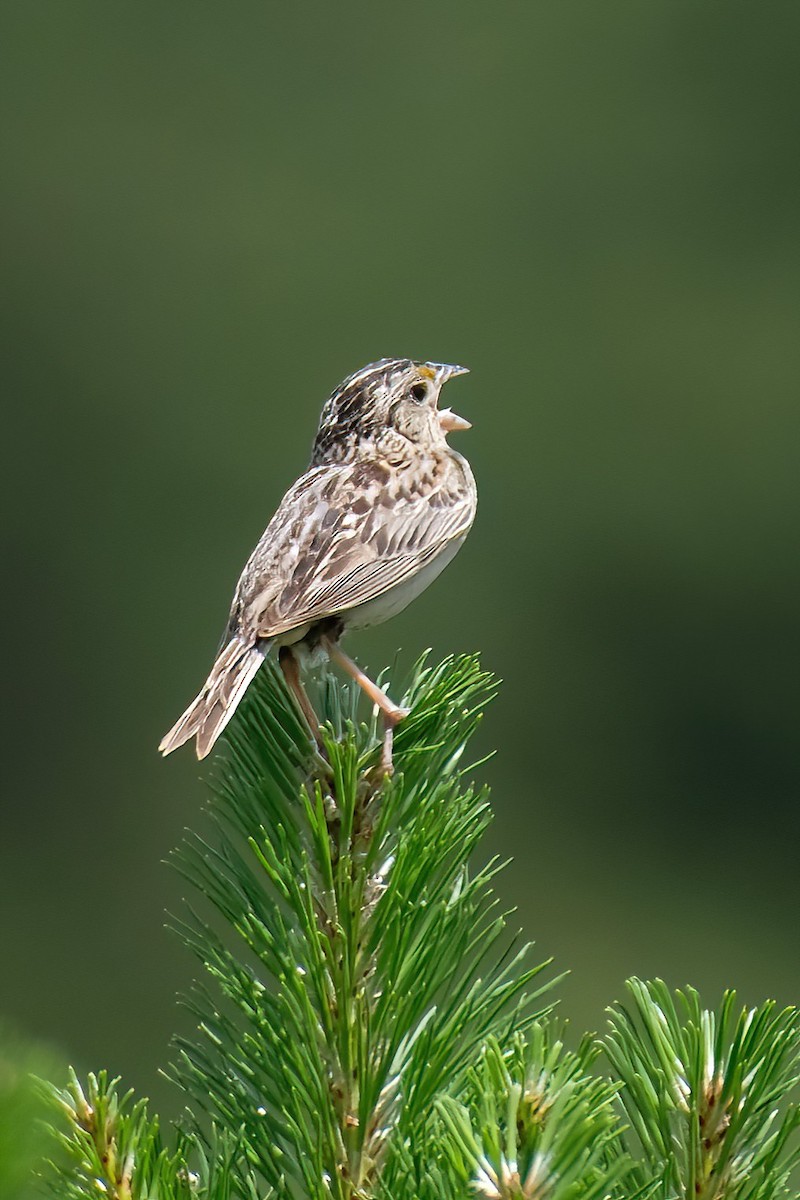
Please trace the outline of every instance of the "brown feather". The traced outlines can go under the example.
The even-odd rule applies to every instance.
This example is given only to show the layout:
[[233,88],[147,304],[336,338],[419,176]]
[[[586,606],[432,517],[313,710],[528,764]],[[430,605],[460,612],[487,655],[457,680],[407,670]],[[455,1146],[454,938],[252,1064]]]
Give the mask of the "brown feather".
[[248,644],[235,636],[220,653],[202,690],[176,724],[165,736],[159,746],[160,753],[167,755],[197,735],[197,756],[200,760],[207,755],[233,715],[250,682],[263,661],[267,648],[266,644]]
[[334,464],[312,469],[290,489],[245,567],[231,611],[231,630],[240,629],[256,637],[277,637],[297,627],[355,607],[385,593],[418,572],[452,541],[463,537],[471,526],[475,511],[474,483],[468,466],[461,456],[448,449],[445,453],[414,457],[391,472],[365,479],[365,468],[379,463]]

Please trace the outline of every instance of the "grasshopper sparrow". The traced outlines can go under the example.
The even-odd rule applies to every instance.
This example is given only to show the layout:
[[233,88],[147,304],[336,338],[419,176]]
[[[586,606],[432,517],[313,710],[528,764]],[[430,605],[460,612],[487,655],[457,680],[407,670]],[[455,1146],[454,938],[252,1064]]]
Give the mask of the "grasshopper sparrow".
[[350,675],[382,711],[385,733],[382,767],[391,772],[392,729],[405,714],[339,647],[343,633],[382,622],[405,608],[447,565],[464,541],[475,516],[477,493],[468,462],[447,444],[446,433],[470,428],[468,421],[437,405],[443,384],[466,368],[404,359],[383,359],[349,376],[331,395],[322,412],[309,467],[289,489],[244,568],[235,593],[222,646],[203,689],[158,747],[165,755],[195,736],[198,759],[206,756],[225,727],[268,651],[275,646],[285,676],[313,732],[320,726],[300,681],[300,666],[328,657]]

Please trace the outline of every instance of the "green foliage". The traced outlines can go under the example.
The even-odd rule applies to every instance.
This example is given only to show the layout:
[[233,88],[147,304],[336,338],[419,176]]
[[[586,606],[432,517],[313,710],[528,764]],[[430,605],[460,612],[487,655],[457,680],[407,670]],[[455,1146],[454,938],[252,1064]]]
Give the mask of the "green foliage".
[[523,1200],[545,1197],[552,1200],[601,1200],[611,1194],[631,1196],[615,1188],[630,1172],[632,1164],[622,1150],[620,1139],[622,1127],[614,1105],[616,1090],[613,1084],[587,1072],[598,1051],[587,1040],[576,1054],[569,1052],[544,1024],[533,1025],[526,1039],[518,1034],[504,1052],[495,1039],[489,1039],[476,1066],[469,1071],[467,1085],[460,1100],[444,1096],[437,1105],[440,1123],[435,1139],[450,1168],[450,1188],[430,1190],[430,1197],[449,1194],[455,1197],[479,1196]]
[[54,1055],[45,1048],[24,1042],[17,1033],[4,1026],[0,1026],[0,1200],[25,1200],[32,1195],[32,1180],[34,1168],[39,1165],[45,1151],[46,1135],[43,1120],[47,1113],[40,1090],[36,1087],[33,1075],[55,1074],[59,1068]]
[[133,1101],[131,1092],[120,1095],[117,1086],[119,1080],[109,1080],[106,1073],[90,1074],[85,1090],[71,1071],[67,1087],[55,1094],[68,1121],[69,1132],[60,1137],[61,1146],[74,1169],[64,1172],[59,1182],[61,1195],[73,1200],[104,1195],[120,1200],[128,1200],[132,1197],[187,1200],[191,1194],[188,1174],[179,1168],[177,1155],[170,1156],[163,1147],[157,1119],[148,1116],[146,1100]]
[[456,1088],[487,1037],[526,1025],[536,993],[528,990],[540,967],[527,965],[527,947],[512,948],[490,887],[494,864],[472,872],[468,864],[490,817],[485,794],[462,784],[461,756],[493,683],[472,657],[429,668],[420,663],[403,703],[413,710],[395,737],[395,778],[379,778],[375,722],[358,723],[350,691],[326,687],[326,761],[318,757],[308,778],[309,738],[275,671],[265,670],[230,738],[229,752],[214,780],[215,843],[192,835],[177,854],[180,868],[210,899],[244,944],[231,949],[197,915],[181,932],[207,967],[225,1002],[199,988],[189,1001],[200,1022],[201,1039],[183,1043],[174,1076],[194,1101],[225,1127],[238,1129],[254,1170],[281,1195],[319,1197],[361,1195],[374,1184],[397,1143],[414,1137],[443,1091]]
[[163,1140],[156,1117],[103,1073],[49,1092],[60,1114],[61,1163],[56,1171],[55,1193],[67,1200],[190,1200],[468,1200],[778,1200],[786,1195],[797,1159],[798,1103],[789,1094],[800,1078],[800,1023],[795,1009],[779,1013],[771,1003],[739,1014],[730,992],[716,1014],[702,1008],[696,994],[631,980],[632,1008],[616,1007],[603,1045],[613,1077],[597,1072],[601,1043],[586,1038],[576,1053],[566,1048],[541,1007],[540,964],[510,935],[491,888],[497,863],[474,867],[473,860],[490,817],[486,794],[466,784],[462,755],[494,684],[471,656],[430,667],[419,662],[403,702],[412,712],[396,731],[394,778],[380,777],[376,719],[359,720],[357,695],[328,678],[324,683],[325,751],[320,755],[277,672],[267,665],[242,708],[212,778],[211,833],[187,835],[175,862],[205,902],[176,925],[208,975],[186,1000],[197,1019],[196,1036],[179,1041],[171,1075],[187,1096],[187,1118]]
[[788,1194],[789,1174],[800,1159],[796,1135],[800,1121],[799,1103],[786,1100],[800,1080],[800,1015],[794,1007],[780,1012],[771,1001],[755,1009],[737,1009],[735,992],[727,992],[716,1014],[703,1008],[693,988],[671,994],[663,982],[644,983],[634,978],[627,983],[634,1004],[630,1010],[621,1005],[612,1010],[611,1029],[604,1047],[623,1085],[621,1097],[643,1159],[638,1178],[659,1178],[659,1197],[704,1200],[767,1200]]
[[[158,1119],[149,1115],[146,1100],[134,1101],[132,1092],[120,1093],[117,1079],[109,1079],[107,1072],[89,1075],[85,1089],[72,1071],[65,1090],[52,1089],[52,1096],[67,1119],[68,1131],[57,1136],[69,1167],[59,1167],[52,1191],[63,1200],[97,1200],[98,1194],[116,1200],[195,1200],[199,1197],[228,1200],[233,1194],[232,1180],[241,1149],[235,1138],[223,1134],[213,1139],[211,1155],[179,1134],[174,1140],[174,1149],[168,1151],[162,1140]],[[256,1192],[250,1189],[247,1200],[256,1200]],[[188,1165],[192,1157],[194,1170]]]

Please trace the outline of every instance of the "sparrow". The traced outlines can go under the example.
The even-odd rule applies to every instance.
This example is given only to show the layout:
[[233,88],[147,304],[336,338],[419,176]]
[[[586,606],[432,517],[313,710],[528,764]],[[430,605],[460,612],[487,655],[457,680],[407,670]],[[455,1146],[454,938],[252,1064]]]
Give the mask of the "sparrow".
[[288,490],[244,568],[236,588],[220,650],[202,690],[158,746],[164,756],[194,737],[198,759],[206,757],[227,725],[268,652],[275,648],[287,683],[318,742],[319,721],[301,683],[301,668],[329,659],[357,682],[383,715],[382,767],[391,774],[393,729],[408,714],[359,668],[338,644],[345,633],[383,622],[401,611],[438,576],[460,548],[474,520],[478,492],[466,458],[448,446],[447,433],[469,429],[471,423],[438,404],[443,384],[467,368],[400,358],[379,360],[350,375],[335,389],[323,408],[309,467]]

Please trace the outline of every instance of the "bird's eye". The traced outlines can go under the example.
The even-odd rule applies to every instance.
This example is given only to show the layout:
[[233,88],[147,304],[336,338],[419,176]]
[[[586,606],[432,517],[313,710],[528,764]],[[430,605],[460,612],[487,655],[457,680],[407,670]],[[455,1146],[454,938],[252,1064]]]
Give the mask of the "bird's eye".
[[420,383],[411,387],[410,393],[414,400],[421,403],[427,398],[428,390],[425,384]]

